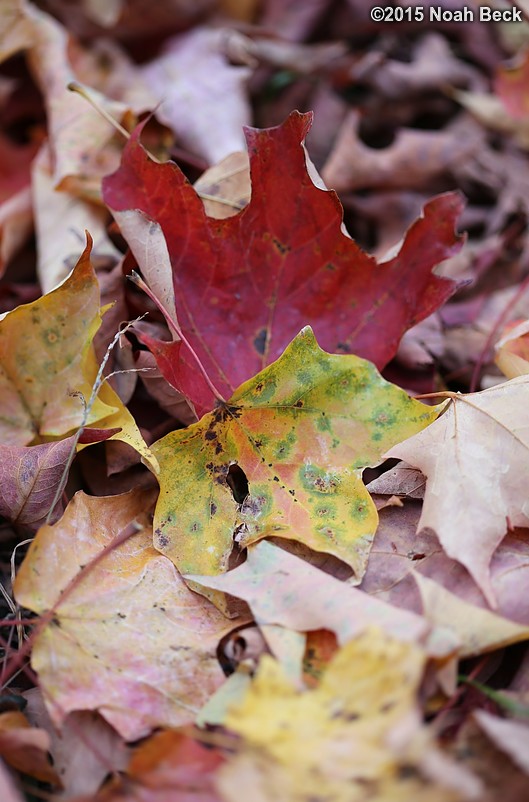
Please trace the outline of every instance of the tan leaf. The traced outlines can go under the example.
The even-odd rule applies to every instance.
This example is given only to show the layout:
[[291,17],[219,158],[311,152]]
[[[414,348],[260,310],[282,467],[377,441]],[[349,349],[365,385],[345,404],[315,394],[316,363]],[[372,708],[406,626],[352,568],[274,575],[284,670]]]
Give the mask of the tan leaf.
[[[36,633],[32,654],[32,667],[37,671],[50,716],[55,725],[60,725],[68,712],[75,710],[97,710],[127,740],[136,740],[157,726],[175,726],[192,721],[201,706],[224,678],[216,657],[217,643],[233,626],[206,600],[188,590],[171,562],[154,550],[146,512],[153,502],[152,492],[135,491],[125,495],[99,498],[77,493],[57,525],[41,527],[16,578],[15,595],[19,604],[41,615],[53,609],[53,620]],[[134,520],[144,527],[114,549],[110,545]]]
[[529,466],[529,376],[522,376],[481,392],[467,395],[454,395],[448,408],[434,423],[418,434],[391,449],[386,456],[399,458],[420,469],[427,476],[426,493],[418,530],[429,528],[435,531],[445,552],[465,566],[481,589],[491,606],[496,605],[489,574],[490,561],[497,547],[510,528],[529,525],[529,508],[526,477]]

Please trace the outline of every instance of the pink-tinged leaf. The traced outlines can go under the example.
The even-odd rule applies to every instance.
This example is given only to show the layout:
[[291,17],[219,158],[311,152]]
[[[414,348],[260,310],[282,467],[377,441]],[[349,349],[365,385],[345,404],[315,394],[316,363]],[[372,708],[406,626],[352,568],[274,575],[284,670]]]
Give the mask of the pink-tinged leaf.
[[501,100],[505,108],[512,117],[523,120],[529,116],[529,93],[528,89],[529,71],[529,53],[526,53],[516,66],[502,67],[498,70],[494,84],[495,93]]
[[[379,522],[365,575],[359,588],[390,604],[420,613],[423,608],[414,573],[418,573],[435,581],[467,603],[481,607],[487,607],[484,597],[466,569],[460,564],[445,554],[436,536],[430,530],[417,531],[422,506],[414,501],[406,501],[402,507],[386,506],[379,510]],[[490,569],[492,590],[498,603],[497,614],[523,625],[529,625],[529,598],[520,592],[520,588],[529,585],[529,530],[517,529],[505,537],[492,558]]]
[[476,710],[473,715],[480,727],[497,748],[509,756],[514,763],[525,773],[529,775],[529,726],[525,723],[503,719],[493,715],[484,710]]
[[[74,436],[59,441],[27,447],[0,445],[0,515],[17,524],[36,530],[45,521],[55,496],[56,490],[67,467],[74,443]],[[89,443],[107,439],[117,430],[87,430],[82,434],[83,442]],[[63,511],[60,502],[55,509],[52,521],[56,520]]]
[[[380,368],[394,356],[403,333],[439,307],[456,290],[456,282],[432,274],[433,267],[458,251],[461,243],[453,228],[463,205],[460,195],[451,193],[434,198],[425,207],[423,216],[411,226],[396,257],[380,265],[342,232],[342,208],[335,193],[317,188],[309,175],[302,144],[313,117],[294,111],[282,126],[264,130],[246,129],[251,168],[252,196],[249,205],[238,214],[223,221],[207,217],[201,200],[174,163],[154,164],[139,142],[138,128],[124,151],[121,167],[104,181],[104,197],[119,223],[120,213],[136,208],[160,225],[166,239],[173,272],[174,294],[179,326],[199,357],[215,387],[228,399],[236,387],[276,359],[304,325],[311,324],[322,347],[329,352],[355,353],[371,360]],[[186,345],[164,344],[158,367],[181,390],[184,372],[191,375],[185,391],[199,415],[213,407],[215,398],[210,389],[195,383],[197,365]]]
[[159,726],[173,727],[192,722],[199,709],[225,679],[215,654],[219,640],[232,629],[233,625],[206,600],[189,590],[171,562],[154,550],[148,513],[153,501],[153,491],[135,491],[119,496],[93,498],[77,492],[58,523],[40,528],[17,575],[14,592],[18,603],[40,615],[55,614],[35,632],[31,658],[53,724],[60,726],[69,712],[76,710],[98,710],[125,740],[137,740]]
[[191,586],[225,592],[242,599],[248,603],[256,620],[260,625],[277,624],[299,631],[327,629],[336,633],[339,643],[343,644],[371,625],[380,627],[392,637],[404,641],[420,641],[427,635],[429,627],[425,619],[412,613],[392,607],[340,581],[267,541],[262,541],[248,549],[248,560],[241,566],[221,576],[186,576]]

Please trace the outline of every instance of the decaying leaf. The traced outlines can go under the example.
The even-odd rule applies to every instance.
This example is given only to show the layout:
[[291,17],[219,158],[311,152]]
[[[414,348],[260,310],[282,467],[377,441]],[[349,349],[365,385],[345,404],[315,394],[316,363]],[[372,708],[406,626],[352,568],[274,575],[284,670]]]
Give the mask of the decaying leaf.
[[[161,490],[154,521],[155,546],[175,563],[181,572],[210,574],[226,570],[234,539],[242,548],[270,534],[301,541],[314,550],[335,555],[350,565],[361,578],[377,522],[376,510],[361,480],[362,469],[377,464],[388,445],[402,440],[408,432],[417,432],[437,417],[440,408],[428,407],[410,398],[404,391],[384,381],[371,363],[351,355],[329,355],[320,349],[310,328],[306,328],[294,339],[280,359],[238,389],[228,401],[194,425],[171,433],[151,447],[160,465],[159,481]],[[234,493],[229,487],[238,483]]]
[[[440,195],[425,206],[424,215],[411,226],[399,252],[392,260],[379,265],[341,231],[342,209],[335,194],[316,187],[308,173],[302,142],[310,126],[311,115],[293,112],[283,125],[268,130],[246,129],[253,192],[249,204],[238,214],[222,221],[208,218],[199,197],[175,164],[155,164],[141,147],[137,130],[126,147],[120,169],[104,180],[104,198],[119,223],[121,214],[136,208],[161,225],[172,264],[176,312],[181,329],[198,355],[214,385],[228,398],[241,383],[275,360],[304,325],[311,324],[322,347],[331,352],[354,353],[370,359],[381,368],[396,352],[402,333],[440,306],[456,290],[456,283],[432,274],[432,267],[458,251],[461,241],[454,235],[454,225],[462,206],[459,195]],[[170,344],[143,339],[156,356],[160,369],[169,381],[192,401],[199,417],[213,407],[215,398],[199,373],[187,347],[180,342]]]
[[[36,634],[32,652],[32,666],[37,672],[50,716],[57,727],[72,710],[97,710],[127,740],[139,739],[158,726],[175,726],[192,721],[201,706],[224,679],[215,654],[218,641],[232,626],[206,599],[189,591],[170,561],[152,548],[152,534],[146,516],[153,500],[152,491],[136,491],[120,496],[93,498],[78,492],[57,525],[41,527],[17,576],[15,591],[17,603],[41,615],[53,609],[53,619]],[[135,520],[144,528],[114,549],[109,547],[113,540]]]

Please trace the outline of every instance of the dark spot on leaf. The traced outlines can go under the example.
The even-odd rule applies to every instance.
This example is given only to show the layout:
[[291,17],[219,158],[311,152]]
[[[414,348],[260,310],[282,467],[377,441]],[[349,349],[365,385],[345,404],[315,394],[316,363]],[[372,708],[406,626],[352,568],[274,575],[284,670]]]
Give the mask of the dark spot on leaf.
[[219,441],[217,443],[215,448],[215,452],[217,455],[220,454],[223,450],[223,448]]
[[277,249],[281,255],[284,255],[290,251],[290,247],[289,246],[284,244],[276,238],[274,237],[272,241],[274,245]]
[[345,353],[347,354],[351,352],[351,350],[348,344],[346,343],[339,342],[336,347],[336,351],[338,352]]
[[262,441],[260,440],[256,440],[255,443],[255,447],[258,448],[262,447]]
[[169,538],[165,535],[161,533],[157,535],[157,542],[159,547],[161,548],[165,548],[169,543]]
[[215,431],[211,430],[207,430],[205,434],[205,439],[208,440],[213,440],[217,438],[217,435]]
[[210,505],[210,512],[211,516],[214,516],[216,513],[217,509],[217,505],[213,502],[211,502]]
[[273,479],[273,481],[278,482],[280,481],[279,478],[280,477],[274,476]]
[[226,477],[226,481],[232,492],[234,500],[239,504],[242,504],[248,495],[249,491],[248,481],[246,475],[237,463],[230,465]]
[[288,491],[292,496],[295,496],[295,491],[296,490],[292,489]]
[[302,400],[298,400],[294,405],[294,406],[299,408],[303,407],[303,402]]
[[118,612],[117,615],[120,619],[126,619],[127,615],[120,612]]
[[[262,356],[265,352],[267,339],[267,332],[265,328],[262,328],[258,333],[254,339],[253,342],[254,347],[258,354]],[[260,391],[262,388],[262,384],[256,386],[256,390]]]
[[408,554],[408,558],[413,561],[421,560],[425,558],[427,556],[423,553],[415,553],[411,552],[413,553]]

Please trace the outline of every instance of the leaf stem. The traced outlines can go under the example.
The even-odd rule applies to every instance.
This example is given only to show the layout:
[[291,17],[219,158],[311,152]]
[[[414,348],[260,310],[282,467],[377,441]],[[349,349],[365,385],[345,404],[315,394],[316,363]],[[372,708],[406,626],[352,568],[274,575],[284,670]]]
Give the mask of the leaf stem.
[[163,314],[170,329],[175,333],[188,349],[196,363],[205,381],[215,398],[222,404],[226,404],[226,401],[219,391],[212,382],[197,353],[177,323],[172,317],[146,283],[135,270],[128,277],[138,287],[143,290]]
[[519,703],[500,692],[496,691],[488,686],[470,677],[463,675],[458,675],[458,681],[479,690],[482,694],[496,703],[501,708],[520,717],[529,718],[529,707]]

